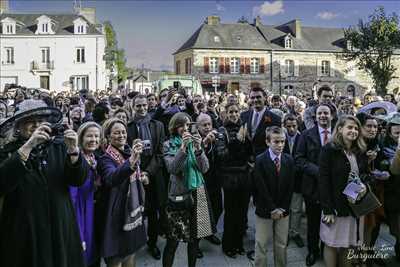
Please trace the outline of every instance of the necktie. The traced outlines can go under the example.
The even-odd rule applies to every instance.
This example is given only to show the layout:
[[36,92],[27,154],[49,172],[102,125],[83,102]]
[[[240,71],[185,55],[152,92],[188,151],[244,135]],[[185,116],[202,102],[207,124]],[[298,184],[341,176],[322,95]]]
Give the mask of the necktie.
[[259,114],[260,113],[256,112],[254,114],[252,125],[252,137],[254,137],[258,124],[258,118]]
[[329,131],[328,130],[324,130],[323,133],[323,145],[326,145],[328,142],[328,137]]
[[274,159],[275,167],[276,165],[277,174],[279,177],[280,171],[280,162],[279,157],[277,157]]
[[294,144],[293,139],[289,137],[289,140],[288,140],[290,152],[292,155],[293,150],[293,146]]

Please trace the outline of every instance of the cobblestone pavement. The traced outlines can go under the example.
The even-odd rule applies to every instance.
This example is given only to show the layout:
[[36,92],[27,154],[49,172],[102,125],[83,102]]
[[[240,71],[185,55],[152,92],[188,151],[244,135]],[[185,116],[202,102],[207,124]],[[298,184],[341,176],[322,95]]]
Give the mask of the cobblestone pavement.
[[[239,256],[235,259],[229,258],[223,254],[220,246],[213,245],[207,241],[203,240],[200,243],[200,247],[204,254],[204,258],[198,260],[196,266],[219,267],[251,267],[255,265],[245,256]],[[305,267],[305,259],[307,252],[306,247],[302,248],[298,248],[291,240],[288,247],[288,267]],[[147,252],[145,247],[137,253],[137,267],[161,267],[162,265],[161,260],[158,261],[154,260]],[[245,249],[250,251],[254,246],[254,237],[255,233],[254,224],[254,207],[249,207],[249,228],[245,240]],[[395,241],[393,237],[389,234],[386,226],[382,227],[378,242],[378,246],[391,246],[390,250],[388,250],[391,255],[394,254],[392,247]],[[178,248],[174,264],[174,267],[187,267],[186,248],[186,244],[181,243]],[[392,258],[386,261],[386,267],[400,267],[400,264],[396,262]],[[301,233],[304,241],[306,228],[305,223],[305,219],[303,218]],[[221,237],[223,216],[220,219],[218,226],[218,236]],[[165,240],[161,239],[158,243],[159,248],[162,250],[165,244]],[[321,259],[313,267],[324,267],[325,265]],[[270,252],[268,267],[273,265],[272,252]]]

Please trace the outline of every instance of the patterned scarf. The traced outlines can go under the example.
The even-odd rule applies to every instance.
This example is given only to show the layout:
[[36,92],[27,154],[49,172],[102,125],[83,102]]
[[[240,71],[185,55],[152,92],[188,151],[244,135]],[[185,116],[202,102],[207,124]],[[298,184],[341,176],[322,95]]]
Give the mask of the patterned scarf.
[[[193,147],[193,143],[189,143],[188,147],[187,148],[187,156],[185,165],[184,176],[187,180],[189,190],[192,190],[197,188],[204,184],[204,181],[202,173],[199,170],[197,165],[196,158]],[[175,155],[182,144],[182,138],[179,136],[172,136],[170,139],[170,145],[169,152],[171,155]]]
[[[123,231],[130,231],[143,224],[143,220],[142,213],[144,210],[144,191],[143,186],[139,179],[140,175],[140,171],[139,164],[136,165],[136,170],[130,177],[130,181],[127,194],[125,209],[125,221],[123,227]],[[105,151],[120,167],[126,161],[120,151],[113,147],[114,146],[109,145]]]

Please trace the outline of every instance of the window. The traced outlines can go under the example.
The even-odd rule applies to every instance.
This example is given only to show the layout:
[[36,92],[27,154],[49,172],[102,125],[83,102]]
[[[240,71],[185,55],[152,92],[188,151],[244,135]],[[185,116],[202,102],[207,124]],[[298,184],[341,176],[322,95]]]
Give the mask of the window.
[[218,36],[214,36],[214,42],[220,43],[218,42],[220,42],[220,37]]
[[43,23],[42,26],[42,33],[47,33],[48,31],[48,23]]
[[323,62],[322,60],[321,67],[321,75],[326,76],[330,74],[330,62],[325,60]]
[[70,81],[72,85],[72,89],[75,90],[89,89],[89,82],[87,74],[82,76],[72,76],[70,77]]
[[230,63],[230,72],[233,74],[238,74],[240,70],[240,59],[238,58],[231,58]]
[[84,33],[84,27],[85,26],[82,25],[78,26],[78,33]]
[[209,67],[209,73],[218,73],[219,71],[218,58],[210,58]]
[[180,74],[180,60],[177,60],[175,64],[175,70],[176,74]]
[[44,63],[49,63],[50,61],[50,48],[46,47],[42,47],[44,48],[41,48],[41,55],[42,57],[41,62]]
[[85,63],[85,48],[81,47],[80,48],[76,48],[76,63]]
[[8,64],[14,64],[14,48],[12,47],[5,47],[5,62],[3,63]]
[[191,58],[186,58],[185,61],[185,72],[186,74],[190,74],[192,73],[191,66]]
[[285,39],[285,48],[292,48],[292,40],[290,36],[287,36]]
[[251,58],[250,65],[250,73],[254,74],[259,73],[259,58]]
[[294,60],[287,59],[286,61],[285,59],[285,74],[288,76],[294,76]]
[[7,26],[6,24],[6,32],[4,33],[9,34],[14,34],[14,26],[12,24],[8,24]]

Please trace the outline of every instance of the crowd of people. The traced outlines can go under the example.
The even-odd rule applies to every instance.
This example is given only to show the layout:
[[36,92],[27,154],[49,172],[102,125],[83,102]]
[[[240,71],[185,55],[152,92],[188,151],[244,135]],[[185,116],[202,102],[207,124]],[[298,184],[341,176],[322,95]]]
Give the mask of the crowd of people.
[[[329,86],[320,86],[315,99],[298,94],[288,96],[272,95],[258,87],[251,88],[247,94],[233,94],[189,95],[184,88],[169,88],[147,95],[131,92],[123,96],[111,93],[82,90],[76,93],[32,92],[21,88],[0,97],[0,266],[65,267],[99,267],[102,259],[108,267],[135,267],[135,253],[144,246],[155,260],[162,260],[163,267],[172,267],[179,242],[187,243],[188,267],[195,267],[197,259],[204,256],[198,242],[203,239],[221,247],[224,254],[232,258],[247,254],[257,267],[267,267],[268,244],[273,241],[273,259],[275,266],[287,266],[287,244],[292,239],[298,247],[307,246],[306,266],[313,266],[319,258],[323,258],[327,267],[384,264],[383,257],[375,257],[374,247],[382,224],[387,224],[396,241],[394,249],[397,258],[400,262],[400,206],[396,204],[400,197],[400,115],[397,111],[395,95],[388,94],[383,98],[368,93],[361,99],[337,94]],[[255,205],[255,243],[253,248],[245,248],[243,242],[248,225],[249,202]],[[307,222],[306,242],[301,238],[300,231],[303,214]],[[357,249],[363,260],[349,259],[349,249]],[[222,239],[218,238],[216,225],[224,215]],[[167,239],[161,252],[159,245],[159,237]]]

